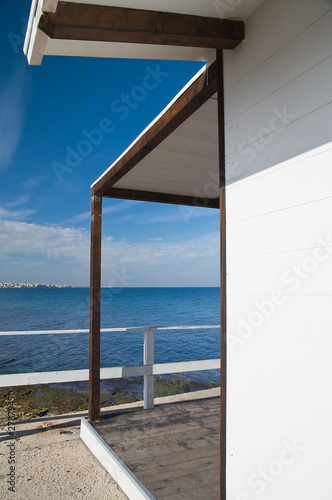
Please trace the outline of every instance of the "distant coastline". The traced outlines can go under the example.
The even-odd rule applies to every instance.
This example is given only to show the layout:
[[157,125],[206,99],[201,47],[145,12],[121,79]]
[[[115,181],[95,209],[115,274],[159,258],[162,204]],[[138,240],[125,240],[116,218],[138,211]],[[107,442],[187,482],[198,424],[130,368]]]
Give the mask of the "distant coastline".
[[[67,288],[74,289],[89,288],[89,285],[77,285],[55,284],[50,284],[28,283],[4,282],[0,282],[0,289],[15,288]],[[121,289],[125,288],[140,289],[151,289],[149,288],[157,289],[161,288],[176,289],[209,288],[220,288],[217,286],[160,286],[162,287],[156,286],[145,287],[139,286],[129,287],[102,285],[100,289]]]
[[0,283],[0,288],[73,288],[72,286],[68,285],[45,284],[31,283],[20,283],[10,282],[6,282],[4,283]]

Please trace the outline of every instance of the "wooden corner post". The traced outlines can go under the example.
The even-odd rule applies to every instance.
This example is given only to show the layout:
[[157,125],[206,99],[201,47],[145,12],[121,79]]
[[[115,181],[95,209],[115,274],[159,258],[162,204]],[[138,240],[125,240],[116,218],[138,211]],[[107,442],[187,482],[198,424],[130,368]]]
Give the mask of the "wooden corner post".
[[90,302],[89,341],[89,400],[88,417],[90,421],[95,421],[99,419],[100,415],[100,307],[101,285],[101,242],[102,220],[102,198],[92,191],[91,204],[91,239],[90,262]]
[[220,190],[220,285],[221,315],[220,319],[221,331],[220,333],[221,337],[221,393],[220,397],[221,401],[220,444],[220,500],[226,500],[226,382],[227,378],[226,323],[226,196],[225,198],[226,178],[225,145],[225,129],[224,106],[224,86],[223,63],[223,50],[217,50],[217,76],[218,98],[218,130],[219,152],[219,168]]

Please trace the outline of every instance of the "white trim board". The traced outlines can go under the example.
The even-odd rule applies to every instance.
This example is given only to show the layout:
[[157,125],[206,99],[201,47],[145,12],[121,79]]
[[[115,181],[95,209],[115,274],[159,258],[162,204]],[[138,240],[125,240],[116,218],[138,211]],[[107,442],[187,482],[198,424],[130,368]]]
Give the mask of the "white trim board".
[[105,441],[101,437],[87,420],[84,416],[81,420],[81,426],[80,437],[93,454],[117,483],[130,500],[147,500],[145,499],[155,500],[155,498],[145,487]]

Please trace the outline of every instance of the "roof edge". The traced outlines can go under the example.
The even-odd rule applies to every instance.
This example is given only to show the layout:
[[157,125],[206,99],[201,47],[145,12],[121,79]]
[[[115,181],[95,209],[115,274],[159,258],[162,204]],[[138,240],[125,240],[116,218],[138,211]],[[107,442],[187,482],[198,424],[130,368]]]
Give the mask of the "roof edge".
[[187,83],[160,113],[156,117],[136,138],[128,147],[92,185],[91,184],[91,189],[94,189],[111,170],[118,164],[149,131],[153,129],[156,124],[165,114],[185,93],[204,73],[207,77],[207,71],[212,65],[215,61],[215,58],[213,58],[202,67]]

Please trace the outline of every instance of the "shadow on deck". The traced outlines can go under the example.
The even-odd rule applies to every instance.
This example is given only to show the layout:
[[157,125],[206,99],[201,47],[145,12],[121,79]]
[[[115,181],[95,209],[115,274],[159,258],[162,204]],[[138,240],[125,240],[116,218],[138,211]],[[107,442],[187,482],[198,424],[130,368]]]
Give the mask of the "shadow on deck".
[[91,425],[83,418],[81,429],[81,438],[110,473],[129,497],[136,500],[143,498],[172,500],[201,499],[218,500],[220,495],[219,440],[220,416],[220,397],[207,398],[159,405],[150,410],[134,409],[116,411]]

